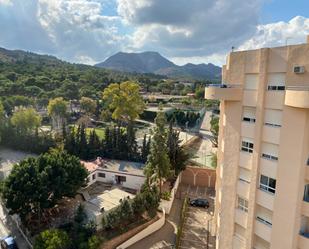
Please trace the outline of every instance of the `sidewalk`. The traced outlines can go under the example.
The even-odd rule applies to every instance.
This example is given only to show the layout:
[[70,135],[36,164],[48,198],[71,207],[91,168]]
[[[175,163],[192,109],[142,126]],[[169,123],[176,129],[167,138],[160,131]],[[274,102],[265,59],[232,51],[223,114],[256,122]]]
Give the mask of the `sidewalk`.
[[164,226],[161,229],[142,240],[129,247],[129,249],[146,249],[172,248],[171,245],[174,245],[176,241],[177,225],[179,221],[179,213],[181,209],[182,201],[179,199],[175,198],[174,201],[170,214],[166,217],[166,221]]

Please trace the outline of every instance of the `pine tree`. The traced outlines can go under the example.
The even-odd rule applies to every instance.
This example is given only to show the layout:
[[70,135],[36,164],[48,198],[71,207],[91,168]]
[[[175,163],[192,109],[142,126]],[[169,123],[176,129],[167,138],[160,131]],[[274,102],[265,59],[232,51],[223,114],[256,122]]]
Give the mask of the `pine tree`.
[[166,132],[165,127],[166,120],[165,115],[161,110],[157,115],[155,122],[156,125],[152,143],[151,142],[151,147],[149,156],[146,165],[145,170],[145,174],[147,178],[148,183],[151,184],[156,180],[159,180],[159,183],[160,195],[162,191],[161,187],[163,179],[168,177],[170,174],[170,167],[171,169],[170,161],[168,155],[168,150],[166,144],[167,136]]
[[89,152],[88,156],[91,160],[92,159],[96,157],[100,154],[101,144],[100,145],[100,140],[95,130],[96,129],[93,129],[90,134],[89,139],[88,148]]
[[135,135],[135,131],[133,126],[133,122],[130,121],[127,126],[127,139],[126,137],[127,142],[127,146],[128,150],[127,151],[128,153],[127,158],[130,160],[136,160],[137,158],[137,152],[138,148]]
[[179,138],[179,132],[173,129],[173,125],[172,122],[170,122],[168,134],[167,139],[167,145],[169,160],[170,158],[171,167],[174,172],[175,176],[177,176],[181,171],[185,169],[187,161],[189,160],[190,156],[181,145],[180,146],[181,141]]
[[85,125],[83,123],[80,127],[80,135],[79,133],[80,137],[79,140],[80,156],[83,159],[88,159],[88,147],[86,133]]

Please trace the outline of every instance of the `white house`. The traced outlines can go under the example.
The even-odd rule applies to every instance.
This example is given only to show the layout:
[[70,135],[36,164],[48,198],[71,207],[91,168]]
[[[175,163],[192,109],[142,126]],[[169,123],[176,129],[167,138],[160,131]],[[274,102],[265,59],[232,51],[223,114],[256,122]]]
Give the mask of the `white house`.
[[81,162],[89,172],[88,178],[88,186],[98,181],[108,183],[115,185],[120,185],[126,188],[139,191],[146,178],[143,173],[143,168],[144,164],[140,163],[132,162],[117,160],[113,160],[105,159],[98,157],[96,160],[88,162],[82,160]]
[[88,219],[94,221],[98,227],[99,228],[101,228],[102,224],[102,219],[103,215],[120,205],[121,200],[128,199],[132,199],[136,196],[132,194],[122,190],[118,188],[113,188],[115,189],[105,191],[101,194],[91,199],[84,204],[85,209]]

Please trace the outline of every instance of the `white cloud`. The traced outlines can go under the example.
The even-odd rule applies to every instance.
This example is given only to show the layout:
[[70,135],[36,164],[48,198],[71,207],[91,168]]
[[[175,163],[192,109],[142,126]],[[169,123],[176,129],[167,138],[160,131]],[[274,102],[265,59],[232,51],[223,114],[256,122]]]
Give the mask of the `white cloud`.
[[296,16],[288,22],[282,22],[272,23],[264,25],[260,25],[257,27],[257,31],[255,35],[250,39],[244,42],[239,48],[240,50],[255,49],[265,47],[283,46],[287,44],[295,44],[304,43],[308,34],[309,36],[309,18],[302,17],[300,16]]
[[11,0],[0,0],[0,7],[1,5],[8,6],[12,5],[12,4]]
[[[52,54],[66,60],[90,64],[101,61],[107,57],[119,51],[126,51],[135,52],[148,50],[157,51],[170,58],[177,64],[185,64],[186,62],[224,64],[226,55],[233,45],[239,49],[255,49],[253,48],[285,45],[286,38],[291,37],[287,42],[291,44],[303,42],[309,31],[309,19],[298,16],[289,21],[258,25],[261,4],[263,0],[253,0],[247,1],[237,0],[141,0],[0,0],[0,46]],[[109,8],[117,8],[118,16],[115,10],[108,12]]]
[[132,36],[132,47],[136,49],[141,49],[152,50],[156,49],[172,57],[203,56],[207,56],[228,50],[232,46],[238,46],[245,40],[249,38],[255,33],[258,20],[261,1],[259,0],[244,1],[240,0],[178,0],[118,0],[118,12],[127,24],[134,25],[136,29]]

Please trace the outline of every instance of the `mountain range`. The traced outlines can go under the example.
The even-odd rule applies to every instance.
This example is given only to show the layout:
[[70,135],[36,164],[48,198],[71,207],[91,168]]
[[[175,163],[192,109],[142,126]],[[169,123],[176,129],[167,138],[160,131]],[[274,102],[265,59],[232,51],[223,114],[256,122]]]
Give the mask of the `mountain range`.
[[104,60],[106,61],[96,64],[95,66],[103,68],[111,69],[119,71],[129,72],[144,73],[150,73],[167,76],[173,78],[179,78],[202,79],[207,79],[211,80],[220,78],[221,74],[221,69],[220,67],[210,63],[206,64],[195,64],[189,63],[182,66],[179,66],[175,64],[161,55],[157,52],[128,53],[119,52]]

